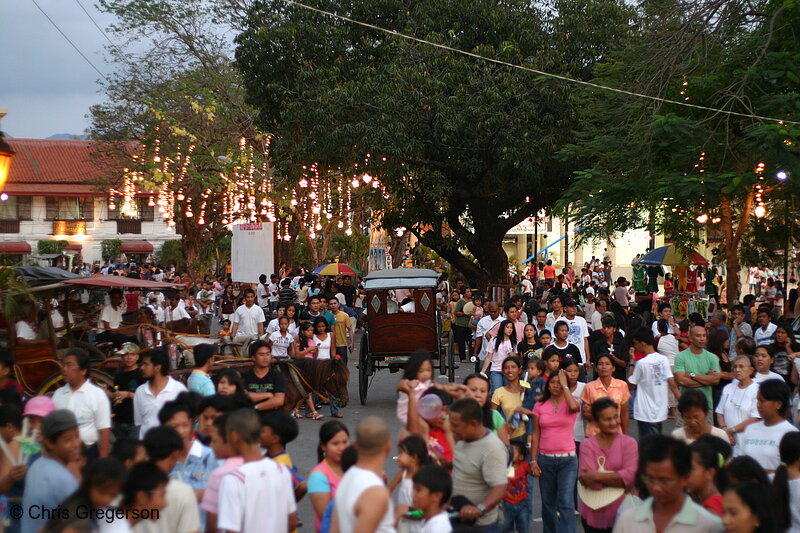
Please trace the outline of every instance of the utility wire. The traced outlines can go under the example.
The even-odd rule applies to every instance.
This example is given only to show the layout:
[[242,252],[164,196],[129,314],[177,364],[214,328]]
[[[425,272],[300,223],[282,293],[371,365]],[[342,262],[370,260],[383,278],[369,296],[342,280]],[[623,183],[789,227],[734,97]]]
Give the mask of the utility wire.
[[547,72],[485,56],[437,43],[357,20],[299,2],[295,0],[280,0],[285,3],[337,19],[385,33],[408,40],[493,63],[576,84],[644,99],[729,115],[787,124],[800,125],[800,122],[778,118],[738,112],[693,104],[683,101],[678,101],[602,85],[592,82],[574,79],[566,76]]
[[56,29],[84,60],[104,79],[107,81],[110,81],[88,58],[75,44],[60,28],[53,20],[41,7],[36,0],[31,0],[34,4]]
[[91,21],[98,30],[105,38],[109,42],[112,47],[117,48],[115,44],[109,37],[105,31],[101,28],[92,16],[86,9],[80,1],[81,0],[74,0],[79,5],[81,9]]

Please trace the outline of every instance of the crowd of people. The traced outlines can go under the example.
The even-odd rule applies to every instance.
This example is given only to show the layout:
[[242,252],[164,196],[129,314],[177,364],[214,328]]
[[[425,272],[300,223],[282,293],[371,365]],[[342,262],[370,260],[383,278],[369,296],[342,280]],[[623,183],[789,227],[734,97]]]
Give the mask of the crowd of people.
[[[800,532],[800,443],[796,405],[800,352],[791,326],[768,299],[677,321],[668,302],[651,309],[638,305],[624,277],[612,282],[603,264],[570,279],[544,266],[541,279],[520,279],[519,291],[500,303],[444,275],[436,293],[436,309],[444,331],[452,331],[460,366],[470,374],[454,383],[435,380],[433,354],[420,350],[410,354],[397,385],[396,416],[402,431],[394,436],[386,420],[370,417],[348,425],[336,402],[309,395],[288,406],[285,377],[275,363],[282,359],[333,359],[347,366],[363,307],[363,290],[348,276],[320,284],[313,276],[274,275],[251,287],[203,281],[193,300],[210,299],[203,313],[222,324],[220,342],[195,346],[192,370],[184,384],[168,374],[175,365],[164,348],[140,349],[150,339],[111,332],[119,315],[158,304],[160,292],[126,294],[111,290],[101,310],[97,340],[115,345],[122,361],[112,388],[103,389],[89,380],[90,355],[72,347],[61,360],[64,385],[51,396],[24,397],[22,387],[11,379],[13,353],[0,350],[0,493],[5,494],[3,513],[11,531],[192,532],[286,532],[298,530],[345,532],[529,532],[539,517],[545,533],[596,532]],[[316,465],[295,465],[286,448],[301,431],[296,417],[325,418],[320,409],[330,403],[330,419],[320,422]],[[251,357],[252,369],[211,374],[213,359],[231,345]],[[163,295],[164,325],[194,290]],[[299,524],[298,501],[310,501],[315,523]],[[397,312],[415,312],[403,295],[393,294]],[[389,480],[384,468],[395,449],[398,474]],[[534,517],[534,500],[540,501],[541,516]]]

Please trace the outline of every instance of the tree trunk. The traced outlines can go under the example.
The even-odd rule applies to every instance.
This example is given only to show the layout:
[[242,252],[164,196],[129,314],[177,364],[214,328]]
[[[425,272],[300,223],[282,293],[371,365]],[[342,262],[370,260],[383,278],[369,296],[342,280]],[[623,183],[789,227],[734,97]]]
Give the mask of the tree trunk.
[[399,268],[402,264],[405,253],[408,247],[408,243],[410,239],[411,232],[407,231],[400,237],[396,237],[396,235],[390,238],[390,254],[393,268]]
[[745,199],[740,217],[735,229],[733,223],[733,213],[730,198],[723,196],[720,201],[721,219],[725,232],[726,268],[726,292],[727,304],[729,308],[739,301],[740,264],[738,254],[739,245],[749,222],[753,203],[754,193],[752,189]]
[[304,229],[303,234],[306,240],[309,250],[309,254],[311,262],[310,268],[313,269],[320,265],[319,258],[319,254],[317,248],[317,238],[310,238],[308,229]]
[[187,271],[193,280],[202,277],[202,267],[200,264],[200,250],[201,242],[197,237],[197,228],[190,228],[188,224],[184,224],[184,229],[189,230],[190,234],[184,233],[181,242],[181,246]]

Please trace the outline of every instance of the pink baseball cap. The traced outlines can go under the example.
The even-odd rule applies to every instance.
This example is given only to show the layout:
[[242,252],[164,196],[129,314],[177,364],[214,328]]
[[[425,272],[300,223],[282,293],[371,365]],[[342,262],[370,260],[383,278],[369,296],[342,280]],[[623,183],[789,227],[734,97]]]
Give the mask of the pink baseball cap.
[[28,400],[23,411],[23,416],[33,416],[44,417],[53,412],[56,408],[52,400],[49,396],[35,396]]

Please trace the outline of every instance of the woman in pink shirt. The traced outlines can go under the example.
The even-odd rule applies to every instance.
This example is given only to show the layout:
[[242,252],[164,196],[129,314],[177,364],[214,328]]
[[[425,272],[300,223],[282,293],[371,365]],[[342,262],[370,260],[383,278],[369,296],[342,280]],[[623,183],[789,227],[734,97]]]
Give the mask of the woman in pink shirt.
[[531,454],[530,471],[532,476],[539,477],[540,493],[542,497],[542,516],[544,533],[575,533],[576,529],[574,492],[578,471],[578,465],[574,435],[574,425],[580,410],[579,404],[569,391],[566,371],[562,369],[551,374],[542,399],[533,409],[533,433],[531,439]]
[[[638,461],[638,445],[636,440],[620,432],[619,406],[611,398],[603,397],[592,404],[592,417],[597,423],[599,433],[583,441],[580,448],[579,467],[579,480],[586,488],[598,490],[608,487],[628,488],[634,483]],[[599,532],[600,531],[611,532],[616,518],[617,511],[624,498],[624,492],[613,503],[597,509],[592,509],[582,502],[578,505],[585,531]],[[605,471],[600,471],[600,464]]]

